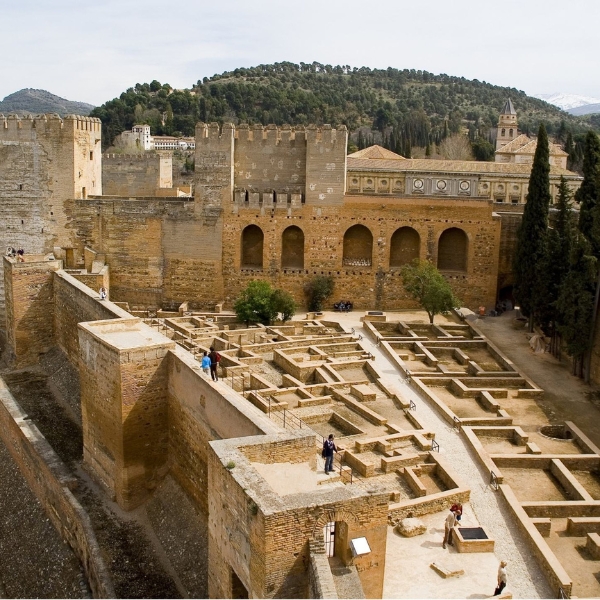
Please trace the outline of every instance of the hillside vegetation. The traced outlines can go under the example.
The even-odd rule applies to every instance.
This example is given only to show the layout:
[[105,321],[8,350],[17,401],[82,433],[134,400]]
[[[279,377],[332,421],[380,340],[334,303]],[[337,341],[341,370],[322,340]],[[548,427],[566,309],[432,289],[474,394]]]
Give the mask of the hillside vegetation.
[[67,100],[51,93],[45,90],[26,88],[7,96],[0,103],[0,112],[5,114],[12,113],[22,114],[27,113],[35,114],[50,113],[56,113],[62,116],[69,114],[88,116],[95,106],[86,103]]
[[443,74],[434,75],[425,71],[322,65],[318,63],[276,63],[226,72],[197,82],[190,90],[175,90],[156,81],[149,84],[139,84],[94,110],[91,115],[102,118],[105,145],[110,145],[117,134],[138,122],[150,123],[153,135],[193,135],[196,121],[238,122],[300,125],[329,123],[334,126],[345,124],[352,134],[353,145],[360,147],[374,140],[406,155],[411,147],[438,144],[448,135],[468,130],[471,141],[488,141],[490,128],[496,125],[499,113],[508,97],[512,99],[518,113],[520,129],[526,133],[535,132],[540,122],[544,121],[550,134],[565,138],[569,130],[575,137],[590,127],[585,120],[568,114],[549,104],[515,89]]

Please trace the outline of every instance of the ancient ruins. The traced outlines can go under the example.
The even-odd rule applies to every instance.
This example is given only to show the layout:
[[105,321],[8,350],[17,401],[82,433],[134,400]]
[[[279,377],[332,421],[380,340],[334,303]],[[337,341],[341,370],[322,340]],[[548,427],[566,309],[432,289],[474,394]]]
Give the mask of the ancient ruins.
[[[509,584],[504,597],[599,596],[596,574],[600,551],[600,450],[574,421],[557,422],[541,404],[545,382],[531,379],[459,311],[428,324],[403,292],[398,268],[417,257],[433,260],[468,307],[493,306],[501,290],[512,285],[510,267],[515,231],[526,195],[529,168],[527,144],[515,143],[515,158],[494,163],[409,160],[376,146],[346,157],[347,133],[344,129],[197,125],[194,196],[173,187],[162,155],[101,157],[99,120],[48,115],[34,119],[0,118],[1,232],[6,246],[27,248],[24,256],[3,257],[2,314],[6,324],[0,390],[0,437],[49,520],[79,560],[83,584],[71,564],[72,597],[80,595],[178,597],[463,597],[492,593],[499,560],[509,560]],[[303,285],[318,273],[335,275],[336,295],[353,299],[354,313],[301,313],[292,321],[266,326],[240,324],[230,309],[237,294],[252,279],[262,278],[288,290],[303,304]],[[466,508],[450,550],[442,550],[445,514],[458,502]],[[219,382],[210,381],[199,367],[203,353],[213,346],[220,353]],[[332,474],[325,474],[322,441],[333,432],[338,449]],[[563,175],[576,187],[580,178],[564,169],[557,151],[551,182]],[[0,570],[0,594],[18,595],[13,581]],[[516,121],[507,104],[500,123],[506,127]]]

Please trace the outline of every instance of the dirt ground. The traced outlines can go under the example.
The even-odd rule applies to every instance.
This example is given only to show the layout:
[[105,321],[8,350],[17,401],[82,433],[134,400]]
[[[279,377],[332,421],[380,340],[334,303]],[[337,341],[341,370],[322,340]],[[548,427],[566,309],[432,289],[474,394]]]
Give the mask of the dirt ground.
[[527,331],[521,322],[515,321],[515,311],[509,311],[498,317],[487,317],[478,320],[473,324],[515,364],[519,370],[544,390],[543,399],[537,402],[551,423],[561,423],[565,421],[573,421],[596,445],[600,447],[600,411],[594,400],[598,390],[586,384],[580,379],[570,374],[569,369],[565,362],[560,362],[548,353],[535,353],[530,349]]

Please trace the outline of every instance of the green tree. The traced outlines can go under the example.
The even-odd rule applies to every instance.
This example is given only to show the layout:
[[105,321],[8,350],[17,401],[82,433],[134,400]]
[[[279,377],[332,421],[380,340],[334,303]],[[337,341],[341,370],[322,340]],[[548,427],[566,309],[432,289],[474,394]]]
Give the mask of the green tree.
[[446,314],[460,305],[460,301],[456,298],[449,284],[433,264],[427,261],[416,259],[411,263],[402,267],[401,272],[404,288],[422,307],[428,314],[430,323],[434,323],[435,314]]
[[239,320],[247,324],[252,322],[267,325],[271,323],[276,317],[278,312],[273,303],[273,289],[267,281],[259,280],[254,280],[249,282],[248,286],[243,290],[235,302],[234,306],[234,310]]
[[583,373],[584,358],[591,346],[590,328],[594,310],[594,300],[596,284],[597,259],[592,255],[590,245],[584,236],[580,235],[576,238],[571,256],[570,269],[563,281],[556,304],[558,315],[558,330],[565,343],[568,353],[573,358],[572,370],[573,374],[581,377]]
[[579,229],[590,243],[595,256],[600,258],[600,208],[599,204],[600,188],[600,140],[594,132],[589,131],[585,139],[583,161],[583,181],[574,198],[580,205]]
[[317,275],[308,282],[305,287],[305,293],[308,297],[308,307],[309,311],[319,311],[323,310],[323,305],[326,300],[331,297],[334,289],[334,280],[332,276]]
[[279,289],[275,289],[273,292],[271,300],[272,300],[273,308],[280,314],[283,321],[287,321],[293,318],[296,311],[296,303],[291,294],[285,290]]
[[268,326],[281,314],[284,321],[290,320],[294,316],[296,309],[296,304],[292,296],[287,291],[280,289],[274,289],[266,280],[252,280],[241,293],[234,305],[234,310],[239,320],[247,323],[260,323]]
[[562,284],[570,269],[570,263],[575,234],[571,203],[571,193],[565,179],[561,176],[557,197],[556,209],[553,221],[553,226],[546,233],[545,253],[540,268],[544,273],[542,280],[545,287],[542,292],[546,304],[540,309],[539,320],[544,327],[549,327],[551,336],[551,351],[556,357],[560,356],[560,339],[557,328],[557,323],[559,316],[556,303],[560,294]]
[[521,224],[517,234],[517,244],[513,266],[515,281],[514,292],[523,312],[529,316],[529,328],[532,332],[535,318],[545,304],[544,289],[547,285],[544,279],[546,274],[540,267],[545,255],[547,239],[548,215],[550,199],[550,180],[549,147],[545,126],[540,124],[527,197]]

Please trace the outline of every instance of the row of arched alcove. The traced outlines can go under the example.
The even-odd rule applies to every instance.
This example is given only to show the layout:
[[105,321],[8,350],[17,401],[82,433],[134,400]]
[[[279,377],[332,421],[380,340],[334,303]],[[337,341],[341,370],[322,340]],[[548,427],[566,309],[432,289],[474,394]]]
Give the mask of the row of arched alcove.
[[[442,231],[438,241],[437,266],[439,270],[467,271],[468,238],[465,232],[459,228],[452,227]],[[353,225],[344,233],[342,265],[346,267],[371,267],[373,258],[373,235],[365,225]],[[413,227],[403,226],[394,232],[390,240],[390,268],[398,268],[421,256],[421,237]],[[296,270],[304,269],[305,236],[301,228],[295,225],[286,228],[282,233],[281,246],[281,268]],[[241,250],[241,267],[247,269],[263,269],[264,232],[258,225],[249,225],[242,231]]]

